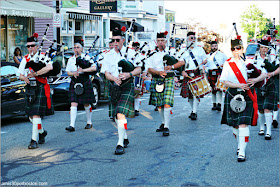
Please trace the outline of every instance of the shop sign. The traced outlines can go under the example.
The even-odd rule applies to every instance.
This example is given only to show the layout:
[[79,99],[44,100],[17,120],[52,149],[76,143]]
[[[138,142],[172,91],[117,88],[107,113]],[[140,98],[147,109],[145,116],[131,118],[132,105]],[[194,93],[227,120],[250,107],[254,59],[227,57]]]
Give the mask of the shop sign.
[[32,17],[34,16],[32,11],[24,10],[9,10],[1,9],[1,15],[5,15],[18,16],[28,17]]
[[113,13],[117,12],[117,0],[91,0],[90,3],[90,13]]

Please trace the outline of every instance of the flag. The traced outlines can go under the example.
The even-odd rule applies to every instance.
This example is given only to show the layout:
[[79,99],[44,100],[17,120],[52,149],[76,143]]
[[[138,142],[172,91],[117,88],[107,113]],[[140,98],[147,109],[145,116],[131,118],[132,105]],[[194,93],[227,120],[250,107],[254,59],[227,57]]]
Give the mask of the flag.
[[78,3],[77,0],[61,0],[61,7],[64,8],[71,8],[78,7]]

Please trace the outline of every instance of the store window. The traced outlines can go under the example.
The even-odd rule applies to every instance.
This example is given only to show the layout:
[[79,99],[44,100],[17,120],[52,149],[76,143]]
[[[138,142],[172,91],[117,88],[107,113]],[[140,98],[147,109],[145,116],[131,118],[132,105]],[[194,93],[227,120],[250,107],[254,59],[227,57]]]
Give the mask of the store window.
[[28,54],[28,51],[26,47],[26,40],[28,36],[28,31],[30,19],[25,17],[8,17],[8,25],[7,23],[8,29],[8,35],[9,41],[8,39],[9,53],[9,61],[12,62],[13,62],[13,56],[14,50],[17,46],[18,47],[22,50],[22,53],[23,55]]
[[83,22],[79,20],[76,20],[75,23],[75,33],[83,33]]
[[67,46],[70,51],[73,51],[73,49],[69,49],[72,48],[74,45],[72,41],[73,36],[72,38],[72,36],[62,36],[62,39],[65,45],[66,46]]
[[91,33],[91,21],[85,21],[85,29],[86,33]]
[[1,36],[1,61],[6,61],[6,40],[7,42],[6,37],[6,18],[3,16],[1,16],[1,34],[0,32]]

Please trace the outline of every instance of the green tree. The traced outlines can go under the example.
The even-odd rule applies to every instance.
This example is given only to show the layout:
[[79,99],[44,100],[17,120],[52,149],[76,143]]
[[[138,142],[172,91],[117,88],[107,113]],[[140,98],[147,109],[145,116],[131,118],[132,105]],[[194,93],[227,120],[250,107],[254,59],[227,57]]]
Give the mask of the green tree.
[[[253,4],[249,6],[241,16],[240,14],[241,22],[241,27],[242,27],[244,32],[247,33],[248,33],[248,38],[254,38],[254,35],[256,38],[260,38],[266,33],[269,28],[269,26],[268,19],[264,17],[264,13],[260,10],[256,4]],[[256,37],[255,35],[256,33]]]

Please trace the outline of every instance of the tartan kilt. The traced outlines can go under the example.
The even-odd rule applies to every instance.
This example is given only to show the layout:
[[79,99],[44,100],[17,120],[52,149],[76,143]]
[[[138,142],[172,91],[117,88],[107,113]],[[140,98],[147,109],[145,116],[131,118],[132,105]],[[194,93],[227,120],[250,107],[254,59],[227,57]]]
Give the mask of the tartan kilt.
[[31,89],[35,90],[36,98],[33,103],[30,103],[29,101],[29,97],[26,93],[25,96],[25,111],[27,116],[35,116],[33,115],[44,116],[53,115],[54,113],[54,109],[52,99],[52,95],[50,95],[51,99],[51,107],[52,108],[48,109],[47,104],[47,98],[45,94],[44,86],[45,85],[41,83],[37,81],[36,81],[38,86],[34,87],[30,87],[28,84],[25,88],[26,90]]
[[155,88],[156,86],[156,82],[159,81],[163,81],[164,78],[161,77],[157,78],[153,77],[151,84],[150,91],[151,95],[150,96],[150,100],[149,105],[160,106],[162,106],[166,104],[171,106],[172,107],[173,107],[174,101],[174,77],[171,77],[165,78],[164,91],[160,93],[157,92]]
[[[209,70],[208,79],[208,81],[212,89],[212,93],[215,94],[217,92],[216,85],[219,75],[221,75],[221,73],[219,69],[212,69],[214,70]],[[212,75],[212,72],[216,72],[216,75]]]
[[[191,79],[187,77],[186,76],[183,80],[182,84],[181,84],[182,86],[180,94],[183,98],[193,98],[193,95],[190,89],[189,88],[188,83]],[[186,72],[187,74],[194,73],[194,77],[191,78],[194,78],[202,73],[199,72],[201,71],[197,69],[195,70],[187,70]]]
[[[264,86],[256,89],[257,95],[258,106],[258,110],[262,110],[266,109],[273,110],[278,110],[278,104],[277,106],[279,99],[279,80],[275,78],[270,78]],[[264,91],[264,95],[260,94]]]
[[104,96],[107,97],[109,96],[109,87],[110,81],[107,79],[106,78],[104,75],[105,82],[104,89]]
[[[113,105],[111,101],[111,97],[109,93],[109,102],[110,100],[109,109],[109,117],[117,117],[115,116],[119,113],[123,114],[127,117],[129,118],[133,118],[135,117],[134,104],[134,85],[133,81],[131,81],[121,86],[121,95],[119,100],[116,105]],[[110,82],[109,90],[111,93],[111,84]]]
[[74,102],[80,104],[90,104],[96,101],[94,96],[92,82],[89,80],[84,83],[83,82],[84,89],[84,93],[80,95],[76,95],[74,91],[74,87],[75,83],[71,80],[70,84],[69,93],[70,102]]
[[[253,106],[253,102],[246,92],[236,90],[238,89],[236,88],[228,88],[228,89],[225,94],[224,104],[224,108],[222,118],[221,124],[226,124],[230,126],[236,127],[239,125],[244,124],[251,125],[252,123],[253,115],[254,111]],[[230,102],[233,97],[238,94],[242,94],[244,96],[246,103],[246,107],[244,111],[240,113],[235,113],[230,107]],[[254,88],[251,88],[252,93],[254,93]]]

